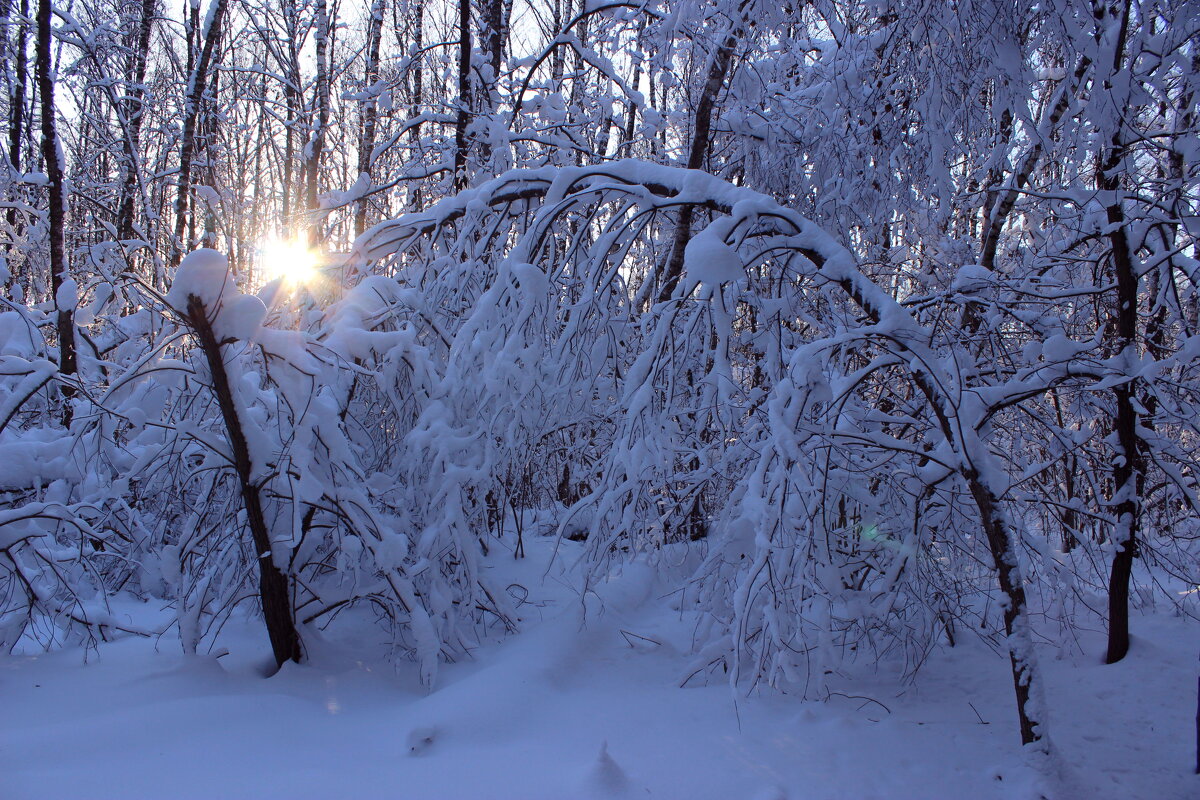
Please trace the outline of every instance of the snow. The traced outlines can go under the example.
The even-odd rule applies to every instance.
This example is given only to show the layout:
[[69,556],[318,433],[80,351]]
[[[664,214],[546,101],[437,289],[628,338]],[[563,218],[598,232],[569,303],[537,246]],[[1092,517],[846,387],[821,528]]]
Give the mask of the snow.
[[[221,644],[229,653],[183,657],[169,634],[160,639],[123,639],[86,654],[80,650],[0,657],[0,762],[5,798],[389,798],[555,800],[562,798],[828,798],[1029,797],[1042,780],[1030,772],[1019,749],[1006,660],[975,641],[936,652],[912,685],[896,682],[881,664],[878,674],[832,677],[828,699],[808,702],[771,691],[732,696],[722,676],[679,689],[692,631],[686,617],[655,601],[661,587],[654,567],[633,565],[598,582],[584,619],[568,573],[580,544],[563,541],[552,564],[553,537],[527,540],[529,558],[518,561],[501,545],[485,563],[493,583],[527,588],[521,633],[485,644],[468,660],[446,666],[435,691],[421,689],[413,664],[392,665],[364,655],[363,639],[324,640],[310,630],[312,660],[264,679],[261,670],[269,654],[259,622],[234,618]],[[1062,798],[1182,799],[1195,796],[1198,779],[1191,773],[1196,625],[1164,613],[1134,617],[1139,635],[1127,660],[1112,667],[1100,664],[1101,636],[1084,634],[1082,655],[1044,658],[1056,745],[1068,766]],[[156,603],[114,605],[114,614],[152,626],[164,618]]]
[[616,762],[608,752],[608,744],[606,740],[601,746],[599,754],[590,772],[586,777],[582,788],[589,794],[599,797],[628,796],[630,787],[630,780],[623,770]]
[[181,262],[166,298],[168,304],[181,313],[186,313],[189,297],[195,296],[203,302],[219,341],[252,339],[259,330],[267,314],[267,305],[272,302],[279,287],[278,282],[266,285],[258,294],[242,294],[238,292],[225,255],[213,249],[201,248],[188,254]]
[[[640,4],[585,0],[562,23],[490,54],[486,35],[469,47],[477,92],[407,92],[416,77],[453,78],[456,48],[394,28],[379,0],[346,15],[321,0],[313,14],[268,16],[232,62],[219,46],[180,77],[162,36],[115,76],[121,43],[60,7],[61,95],[101,88],[93,114],[65,114],[53,150],[88,168],[50,179],[14,157],[9,174],[0,362],[0,654],[0,715],[0,796],[828,797],[1195,797],[1191,723],[1200,579],[1197,287],[1197,138],[1186,107],[1198,87],[1188,3],[1145,4],[1130,21],[1081,3],[991,10],[989,4]],[[283,572],[306,659],[276,672],[261,627],[259,564]],[[1133,653],[1117,666],[1101,666],[1106,608],[1123,609],[1124,582],[1107,573],[1138,535]],[[268,231],[318,244],[327,266],[260,286],[276,265],[256,237]],[[258,124],[242,138],[158,136],[177,111],[199,132],[217,109],[244,109]],[[225,0],[188,0],[192,44],[219,42]],[[250,181],[238,153],[289,138],[300,145],[300,174],[263,154]],[[317,125],[299,134],[269,104],[284,89]],[[355,45],[314,60],[301,39],[340,29]],[[72,311],[78,337],[59,337],[54,311]],[[64,242],[69,265],[49,277],[49,249]],[[253,82],[209,80],[222,69],[249,69]],[[1111,409],[1129,396],[1135,415],[1114,428]],[[45,187],[79,214],[50,214]],[[1113,314],[1146,306],[1131,333]],[[512,534],[524,535],[530,557],[514,560]]]
[[[0,444],[0,489],[9,490],[14,487],[20,487],[32,479],[47,482],[77,475],[71,462],[71,442],[50,428],[37,428],[21,432],[21,436]],[[11,409],[5,408],[5,415]]]
[[222,338],[245,340],[252,338],[262,324],[267,312],[266,306],[260,297],[253,295],[243,295],[239,294],[224,302],[214,326]]
[[218,251],[207,248],[201,248],[190,253],[181,261],[166,297],[167,303],[181,313],[186,312],[189,297],[194,295],[200,299],[210,310],[219,304],[222,298],[234,290],[226,256]]
[[968,264],[960,267],[955,276],[950,289],[955,292],[966,293],[981,291],[994,285],[997,277],[989,270],[981,265],[973,264]]
[[56,301],[56,308],[60,311],[74,311],[78,303],[78,286],[75,280],[68,278],[61,283],[55,295]]
[[687,243],[684,253],[684,261],[687,280],[685,284],[686,288],[702,287],[702,293],[710,295],[726,282],[734,282],[746,276],[742,260],[735,250],[726,243],[715,228],[726,227],[713,225],[701,231]]

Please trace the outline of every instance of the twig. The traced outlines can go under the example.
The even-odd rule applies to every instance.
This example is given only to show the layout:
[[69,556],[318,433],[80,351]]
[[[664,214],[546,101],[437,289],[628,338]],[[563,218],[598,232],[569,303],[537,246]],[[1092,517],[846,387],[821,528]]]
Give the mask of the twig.
[[629,637],[633,637],[648,642],[650,642],[657,646],[661,646],[662,643],[654,639],[636,634],[622,629],[620,632],[631,648],[635,645],[631,642]]
[[[849,699],[860,699],[870,703],[874,703],[882,707],[888,714],[892,713],[888,707],[881,702],[870,697],[855,695],[850,695],[838,692],[829,692],[830,696],[840,696]],[[862,705],[858,708],[861,709]]]
[[976,715],[979,720],[979,724],[986,725],[990,724],[990,722],[984,720],[978,711],[970,701],[968,701],[968,704],[972,709]]

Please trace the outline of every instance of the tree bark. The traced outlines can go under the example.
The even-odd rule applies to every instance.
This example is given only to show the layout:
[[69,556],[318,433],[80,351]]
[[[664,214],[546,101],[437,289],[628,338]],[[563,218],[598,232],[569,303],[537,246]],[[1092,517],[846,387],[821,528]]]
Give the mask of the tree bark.
[[[22,173],[22,148],[25,123],[26,84],[28,79],[27,40],[27,22],[29,7],[28,0],[21,0],[19,5],[21,21],[17,24],[12,92],[10,97],[9,120],[10,125],[8,147],[9,164],[14,173]],[[9,208],[6,213],[6,219],[11,230],[16,234],[20,221],[16,208]]]
[[190,76],[187,92],[181,145],[178,184],[175,206],[175,234],[171,249],[170,267],[173,271],[178,265],[187,246],[183,238],[187,227],[192,165],[196,136],[196,130],[207,85],[208,72],[220,36],[227,0],[213,0],[216,4],[212,10],[209,25],[203,33],[203,43]]
[[[367,35],[367,48],[364,81],[366,90],[372,93],[363,105],[363,122],[359,141],[357,170],[360,178],[364,174],[370,176],[372,168],[372,153],[375,143],[378,113],[378,101],[375,94],[379,76],[378,66],[380,55],[384,10],[384,0],[373,0],[371,7]],[[360,236],[366,229],[367,209],[367,200],[361,199],[355,203],[354,222],[354,236]]]
[[470,0],[459,0],[459,22],[458,105],[455,132],[453,171],[453,182],[455,190],[463,189],[468,183],[467,157],[468,153],[467,128],[470,120],[471,88],[470,74],[471,52],[471,7]]
[[315,87],[316,91],[315,106],[315,116],[306,154],[306,206],[309,213],[308,246],[316,250],[320,245],[322,229],[318,212],[320,208],[319,198],[321,161],[324,153],[326,133],[329,120],[329,109],[330,103],[328,57],[330,22],[326,0],[317,0],[316,6],[315,55],[316,66]]
[[[709,149],[713,113],[717,99],[728,76],[733,54],[742,35],[742,22],[733,25],[718,48],[710,63],[707,78],[697,106],[695,124],[686,168],[696,170],[703,168]],[[682,273],[684,265],[684,252],[691,235],[691,229],[694,216],[694,206],[689,204],[682,207],[675,230],[667,268],[659,288],[658,301],[664,302],[670,299]]]
[[[64,179],[57,135],[51,53],[52,33],[51,28],[52,0],[39,0],[37,12],[37,39],[36,48],[38,89],[41,101],[41,148],[47,176],[51,288],[56,304],[56,328],[59,350],[59,373],[64,376],[74,376],[77,370],[73,308],[62,308],[58,302],[60,290],[68,277],[65,255],[65,202]],[[64,383],[61,390],[64,398],[63,423],[68,427],[72,420],[71,398],[75,395],[74,387]]]
[[137,38],[130,55],[131,65],[127,94],[120,108],[126,129],[124,137],[126,161],[118,205],[118,241],[134,239],[135,213],[135,198],[141,191],[139,184],[140,174],[141,130],[144,114],[146,66],[154,20],[156,13],[157,0],[142,0]]
[[[647,22],[648,16],[642,15],[639,20],[636,38],[637,46],[633,48],[630,55],[634,67],[631,81],[629,85],[636,91],[639,87],[641,80],[645,58],[640,47]],[[625,123],[622,130],[623,136],[621,144],[626,145],[633,143],[638,110],[637,104],[629,97],[627,104]]]
[[14,46],[14,72],[9,112],[9,161],[12,168],[20,172],[22,160],[22,134],[24,126],[24,116],[26,97],[26,83],[28,79],[27,38],[27,24],[24,20],[28,17],[29,9],[28,0],[21,0],[19,10],[21,21],[16,24],[16,42]]
[[[476,113],[490,117],[495,114],[499,98],[496,93],[507,43],[511,5],[503,0],[481,0],[479,12],[480,33],[479,37],[484,60],[488,68],[477,92]],[[480,147],[480,162],[487,169],[496,169],[491,163],[492,155],[492,144],[485,136]]]
[[[1119,450],[1113,472],[1116,524],[1112,542],[1116,548],[1109,576],[1108,642],[1106,663],[1115,663],[1125,656],[1129,648],[1129,586],[1139,538],[1144,468],[1144,444],[1138,430],[1140,424],[1137,397],[1141,380],[1133,376],[1113,389],[1116,409],[1114,425]],[[1135,263],[1126,228],[1126,217],[1120,194],[1122,165],[1126,153],[1118,125],[1107,152],[1097,166],[1096,186],[1108,199],[1106,210],[1110,256],[1116,284],[1115,315],[1118,353],[1132,371],[1139,359],[1138,332],[1140,273]],[[1112,65],[1113,74],[1119,72],[1123,62],[1128,27],[1129,3],[1125,0]]]
[[481,28],[481,42],[486,61],[493,71],[488,84],[483,90],[490,93],[499,77],[508,36],[508,13],[510,6],[502,0],[482,0],[480,16]]
[[287,661],[301,661],[301,645],[289,599],[288,581],[275,563],[267,522],[263,510],[259,486],[254,480],[252,462],[242,421],[238,413],[224,361],[221,343],[217,339],[210,321],[209,311],[198,296],[188,295],[187,321],[196,336],[210,371],[213,391],[219,406],[232,454],[242,500],[259,564],[260,582],[260,598],[268,634],[277,666],[281,666]]
[[[1115,432],[1120,452],[1113,471],[1116,500],[1116,528],[1112,540],[1117,549],[1112,562],[1109,581],[1109,627],[1106,663],[1115,663],[1125,656],[1129,648],[1129,590],[1133,561],[1137,551],[1141,512],[1141,477],[1144,472],[1144,446],[1138,431],[1139,421],[1136,398],[1139,381],[1132,379],[1114,388],[1115,410]],[[1107,208],[1107,218],[1111,226],[1117,226],[1109,236],[1117,286],[1117,345],[1122,357],[1132,363],[1137,359],[1138,277],[1132,259],[1124,226],[1124,212],[1118,203]]]
[[[1049,754],[1050,746],[1041,718],[1042,710],[1034,698],[1043,696],[1040,673],[1036,667],[1027,602],[1016,552],[1019,533],[1001,505],[997,491],[990,484],[987,476],[993,471],[986,445],[980,439],[971,420],[959,420],[954,402],[944,394],[937,381],[919,370],[912,373],[914,381],[929,403],[943,433],[963,462],[956,470],[966,483],[978,510],[1000,586],[1006,601],[1003,617],[1012,678],[1015,692],[1022,744]],[[848,280],[842,280],[839,285],[876,324],[881,320],[885,310]],[[820,267],[824,260],[817,254],[806,253]],[[893,342],[908,351],[898,336]]]

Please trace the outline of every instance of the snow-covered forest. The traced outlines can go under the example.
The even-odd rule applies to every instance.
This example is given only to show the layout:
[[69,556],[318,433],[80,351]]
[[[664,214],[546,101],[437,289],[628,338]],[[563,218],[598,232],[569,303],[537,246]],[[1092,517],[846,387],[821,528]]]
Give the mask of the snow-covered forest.
[[[109,658],[221,667],[248,658],[241,692],[260,692],[337,664],[371,663],[412,694],[386,700],[400,708],[462,685],[465,665],[586,674],[611,649],[631,679],[670,683],[667,705],[720,686],[718,705],[825,710],[851,696],[895,722],[888,698],[940,685],[959,663],[996,713],[958,762],[978,771],[945,794],[1014,789],[976,756],[1024,766],[1028,796],[1181,797],[1198,790],[1191,760],[1200,570],[1200,10],[1194,0],[809,0],[2,0],[0,113],[9,122],[0,187],[0,652],[9,707],[43,714],[29,687],[41,674],[88,686]],[[734,781],[714,797],[940,796],[909,775],[871,788]],[[580,792],[645,797],[613,734],[591,744]],[[1096,751],[1131,774],[1099,788],[1057,735],[1090,714],[1108,729]],[[521,779],[511,766],[502,791],[422,779],[412,797],[571,796]],[[1148,735],[1175,747],[1159,774],[1140,769],[1130,741]],[[1112,707],[1139,706],[1159,728],[1147,735]],[[416,728],[401,750],[432,748],[442,727]],[[24,719],[5,722],[0,761],[12,758]],[[1054,688],[1125,677],[1093,698]],[[395,796],[374,785],[343,784],[342,797]],[[127,796],[194,796],[152,784]],[[887,751],[912,732],[900,727],[871,746]],[[659,797],[711,796],[648,786]]]

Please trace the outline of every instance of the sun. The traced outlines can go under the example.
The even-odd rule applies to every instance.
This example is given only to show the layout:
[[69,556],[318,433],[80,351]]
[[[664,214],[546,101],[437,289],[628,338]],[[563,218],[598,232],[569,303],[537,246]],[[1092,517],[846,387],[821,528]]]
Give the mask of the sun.
[[262,278],[267,281],[281,280],[289,285],[299,285],[311,283],[318,275],[318,254],[296,239],[271,238],[262,242],[259,253],[259,267]]

